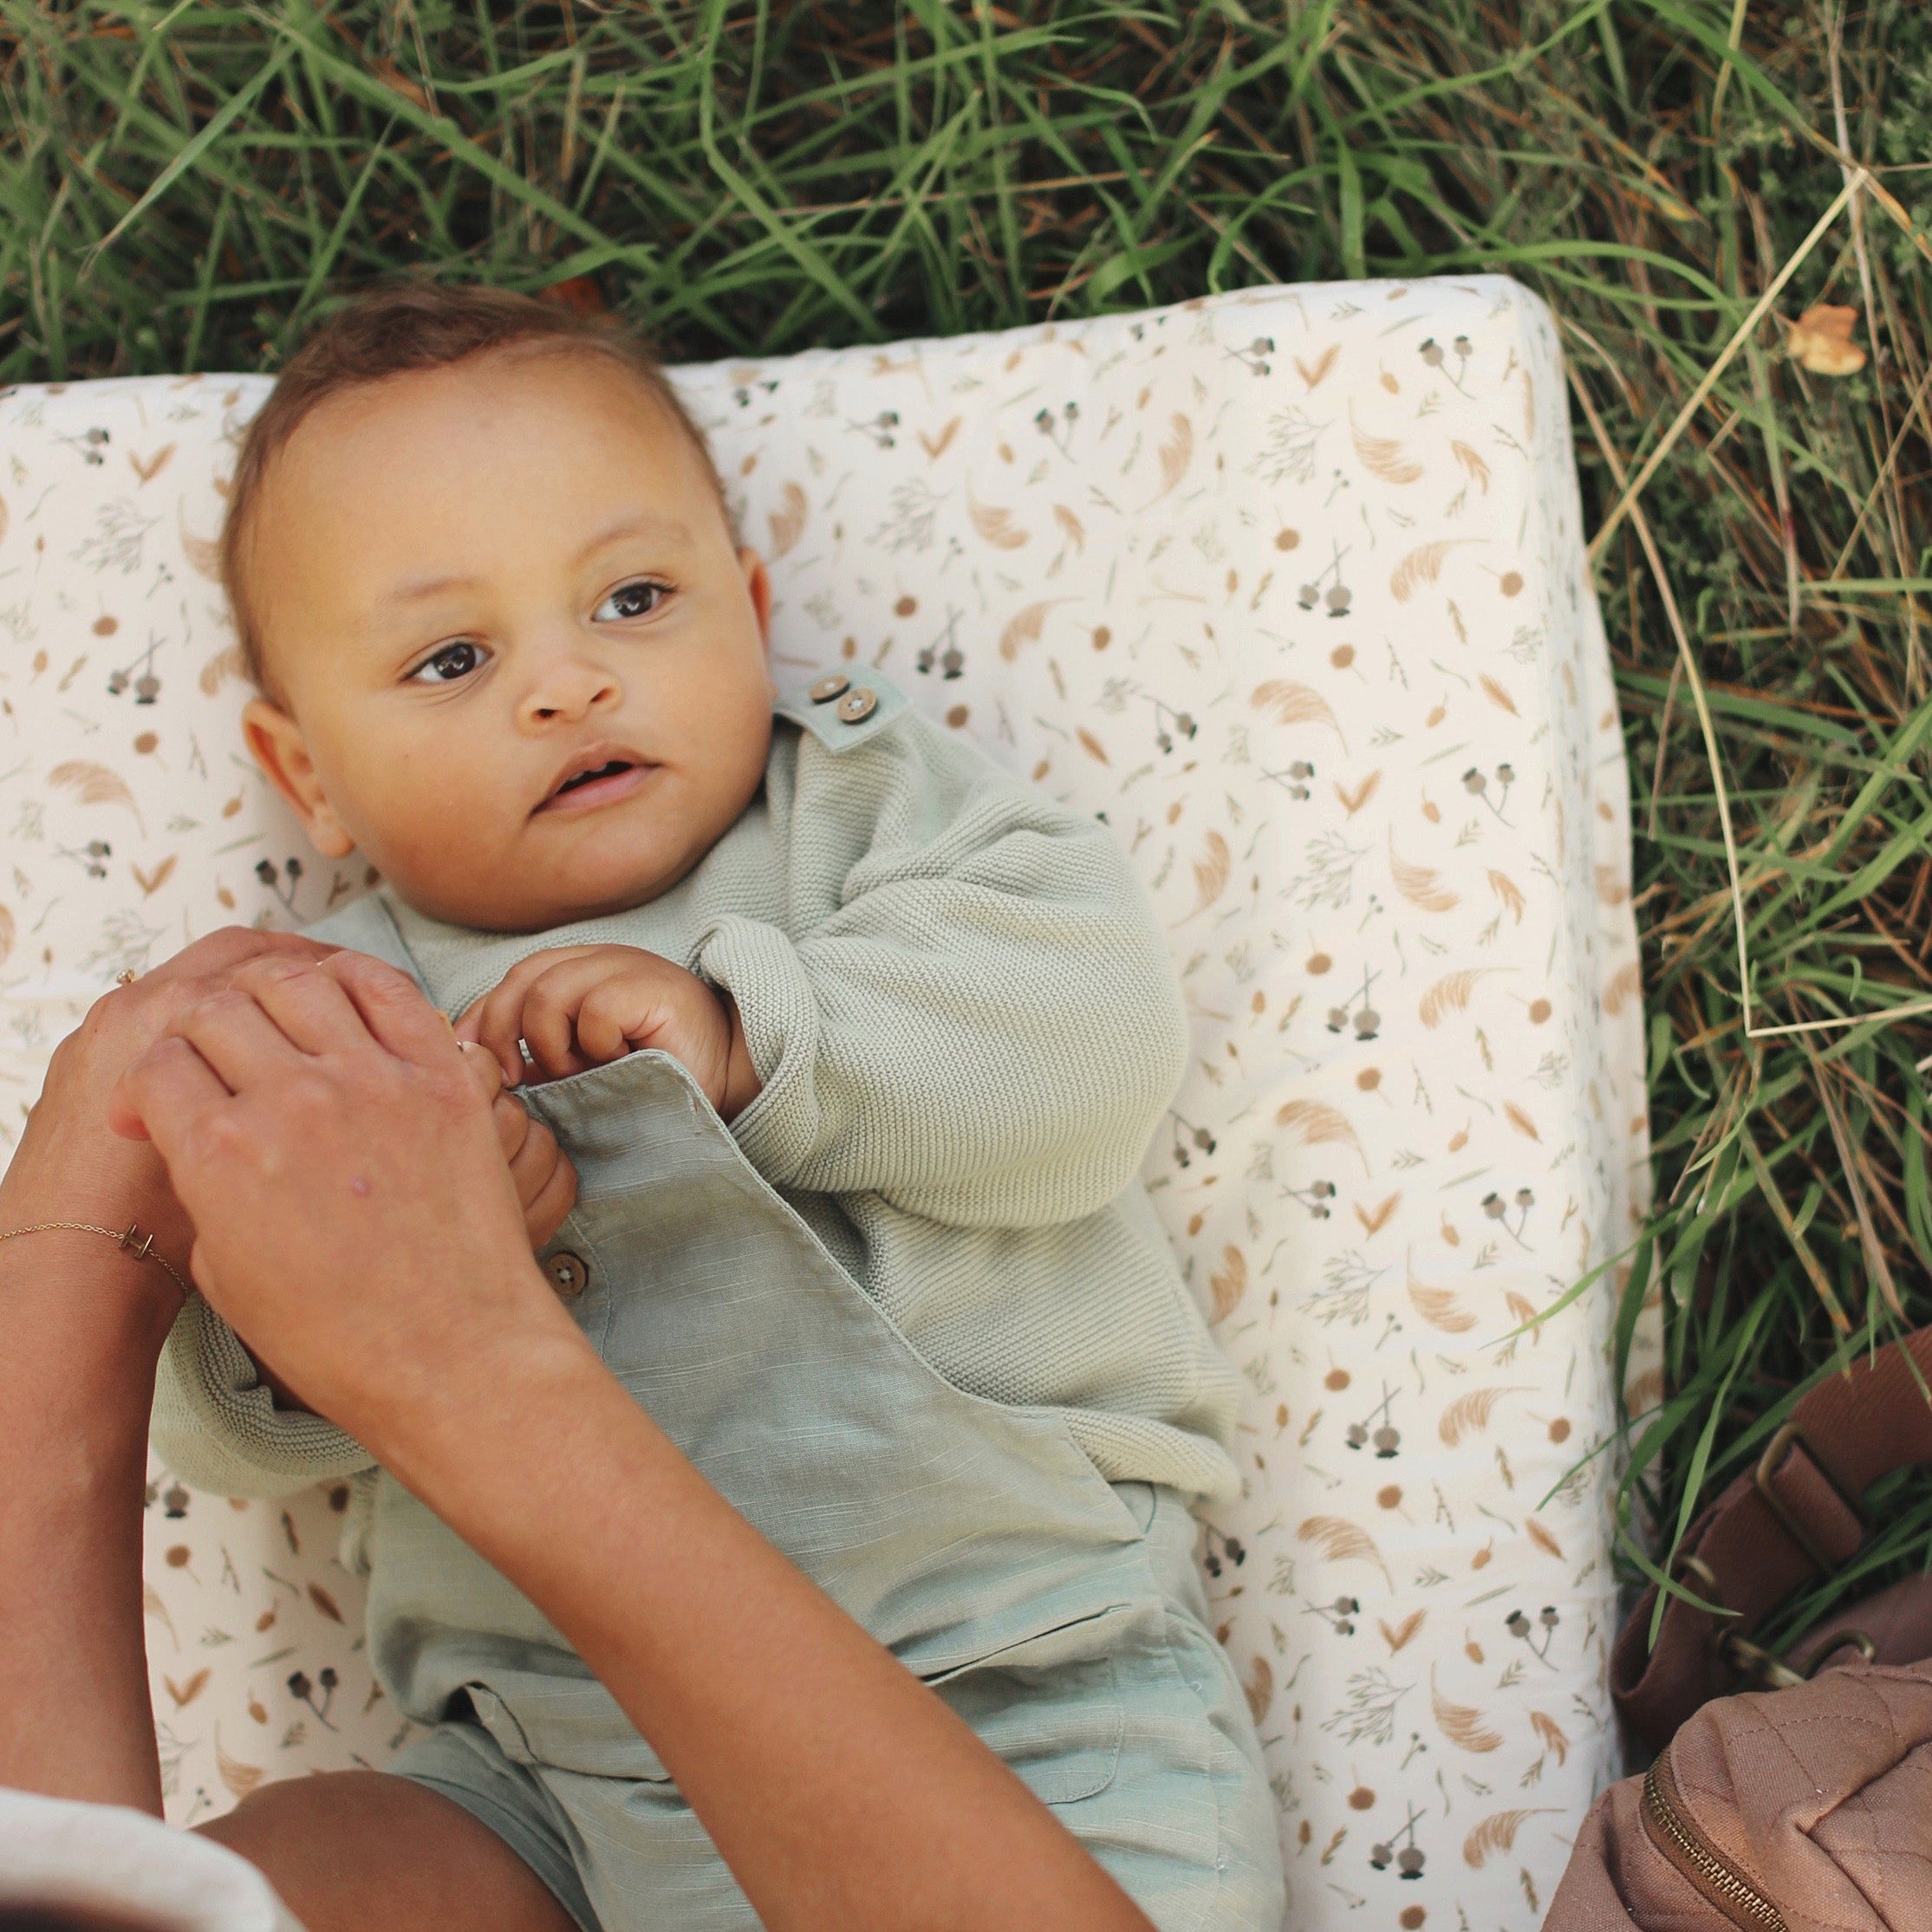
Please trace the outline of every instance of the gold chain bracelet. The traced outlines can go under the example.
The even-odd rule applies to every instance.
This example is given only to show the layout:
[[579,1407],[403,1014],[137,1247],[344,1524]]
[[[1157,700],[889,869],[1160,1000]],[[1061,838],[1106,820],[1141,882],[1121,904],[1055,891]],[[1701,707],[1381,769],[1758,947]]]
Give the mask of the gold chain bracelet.
[[94,1233],[113,1240],[139,1259],[151,1261],[161,1267],[185,1297],[194,1292],[192,1285],[166,1257],[154,1251],[152,1233],[143,1236],[133,1221],[121,1233],[92,1224],[55,1221],[0,1232],[0,1242],[36,1233],[62,1230]]

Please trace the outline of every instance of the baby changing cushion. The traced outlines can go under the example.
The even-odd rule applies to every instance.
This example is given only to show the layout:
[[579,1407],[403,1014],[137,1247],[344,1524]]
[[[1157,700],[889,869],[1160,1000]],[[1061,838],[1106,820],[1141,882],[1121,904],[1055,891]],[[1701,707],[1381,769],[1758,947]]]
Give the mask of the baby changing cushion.
[[[1250,290],[1135,316],[680,371],[680,385],[712,440],[745,535],[771,563],[777,675],[886,673],[931,716],[1057,797],[1108,820],[1157,901],[1195,1021],[1194,1064],[1145,1172],[1191,1281],[1249,1386],[1238,1447],[1246,1493],[1209,1532],[1210,1591],[1266,1743],[1297,1928],[1532,1928],[1590,1797],[1616,1768],[1603,1676],[1613,1612],[1604,1459],[1584,1462],[1611,1422],[1607,1281],[1538,1327],[1523,1326],[1630,1241],[1645,1174],[1641,1035],[1623,752],[1601,625],[1586,577],[1559,351],[1547,311],[1506,279]],[[141,970],[221,923],[306,921],[368,883],[361,865],[317,861],[246,759],[235,725],[244,692],[214,574],[222,488],[263,380],[210,376],[19,388],[0,402],[0,948],[9,1142],[55,1040],[124,966]],[[270,1776],[384,1759],[403,1731],[371,1684],[360,1641],[360,1587],[332,1558],[341,1492],[268,1505],[194,1495],[154,1470],[146,1611],[171,1816],[205,1818]]]

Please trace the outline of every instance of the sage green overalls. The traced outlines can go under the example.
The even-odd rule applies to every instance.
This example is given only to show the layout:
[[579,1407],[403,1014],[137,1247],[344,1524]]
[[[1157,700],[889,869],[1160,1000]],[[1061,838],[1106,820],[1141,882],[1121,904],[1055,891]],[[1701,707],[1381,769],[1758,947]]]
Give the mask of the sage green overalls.
[[[647,1051],[524,1093],[577,1168],[578,1205],[540,1259],[604,1362],[690,1460],[754,1526],[953,1707],[1168,1932],[1277,1932],[1285,1906],[1275,1812],[1240,1685],[1212,1633],[1194,1558],[1197,1525],[1174,1491],[1103,1480],[1054,1411],[1009,1407],[961,1392],[933,1370],[750,1161],[681,1065]],[[409,1493],[382,1475],[369,1531],[369,1636],[377,1677],[400,1710],[432,1729],[406,1747],[392,1768],[440,1790],[489,1825],[530,1863],[588,1932],[755,1927],[756,1916],[653,1751],[543,1617]],[[329,921],[330,935],[415,971],[392,920],[369,901]]]

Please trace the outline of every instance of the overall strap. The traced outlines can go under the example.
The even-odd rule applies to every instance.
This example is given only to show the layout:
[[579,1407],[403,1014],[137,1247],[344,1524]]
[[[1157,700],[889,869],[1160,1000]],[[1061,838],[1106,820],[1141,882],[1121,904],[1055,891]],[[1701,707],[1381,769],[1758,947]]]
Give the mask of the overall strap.
[[1691,1525],[1677,1551],[1674,1574],[1686,1589],[1732,1615],[1714,1616],[1673,1595],[1667,1603],[1654,1650],[1646,1648],[1658,1589],[1650,1585],[1623,1626],[1612,1653],[1610,1679],[1615,1704],[1638,1736],[1658,1750],[1702,1703],[1736,1688],[1739,1653],[1767,1615],[1808,1579],[1839,1571],[1862,1548],[1868,1530],[1860,1497],[1881,1476],[1906,1465],[1932,1461],[1932,1328],[1892,1343],[1818,1384],[1801,1397],[1752,1471],[1739,1477]]

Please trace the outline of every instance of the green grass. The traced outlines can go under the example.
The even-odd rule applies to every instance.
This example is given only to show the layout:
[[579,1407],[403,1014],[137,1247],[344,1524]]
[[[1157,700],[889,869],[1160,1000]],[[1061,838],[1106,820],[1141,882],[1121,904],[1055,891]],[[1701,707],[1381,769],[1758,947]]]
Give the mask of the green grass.
[[[1498,269],[1550,298],[1603,439],[1579,417],[1579,457],[1594,523],[1617,498],[1610,461],[1635,469],[1843,184],[1835,149],[1870,166],[1921,232],[1932,226],[1932,12],[1918,0],[1179,0],[806,5],[173,4],[0,1],[0,380],[274,366],[303,322],[357,284],[396,271],[530,286],[588,274],[673,358],[877,340],[1146,305],[1259,281]],[[1828,233],[1694,415],[1641,499],[1704,680],[1732,790],[1761,1024],[1875,1012],[1931,992],[1932,441],[1925,413],[1932,262],[1870,200]],[[1599,581],[1619,669],[1635,792],[1659,1209],[1630,1289],[1663,1296],[1669,1392],[1632,1434],[1667,1532],[1756,1452],[1799,1386],[1900,1324],[1932,1321],[1932,1209],[1923,1018],[1754,1041],[1745,1038],[1716,798],[1657,579],[1628,519],[1603,549]],[[1850,380],[1810,375],[1785,356],[1778,321],[1820,299],[1851,304],[1871,361]],[[1932,1481],[1909,1474],[1888,1486],[1870,1558],[1842,1589],[1932,1561]]]

